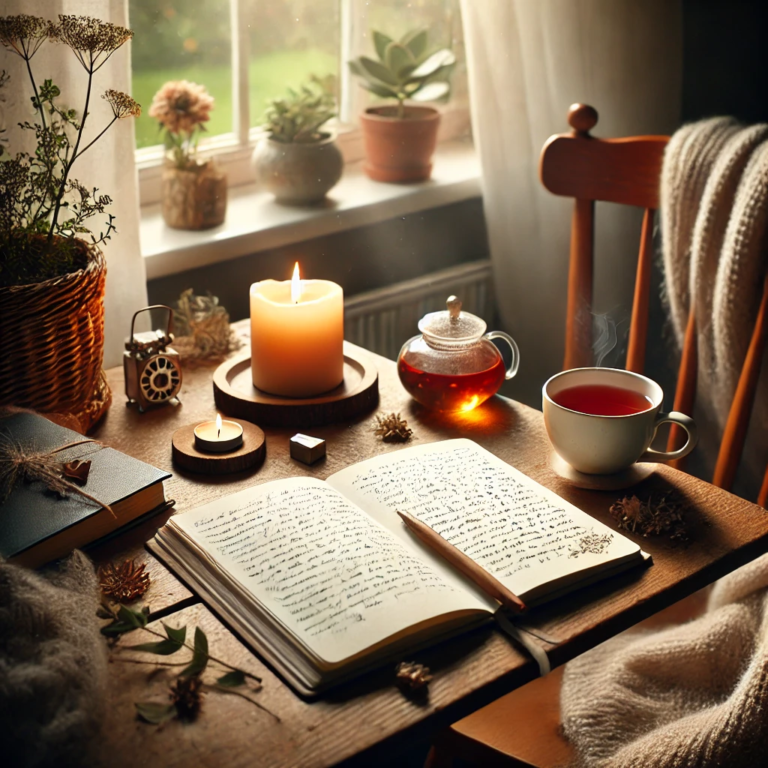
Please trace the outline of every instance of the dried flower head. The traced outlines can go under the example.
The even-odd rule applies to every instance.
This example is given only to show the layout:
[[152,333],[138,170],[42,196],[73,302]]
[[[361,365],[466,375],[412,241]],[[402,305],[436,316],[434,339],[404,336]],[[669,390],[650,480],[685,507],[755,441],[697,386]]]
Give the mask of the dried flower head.
[[139,117],[141,114],[141,107],[135,100],[125,93],[111,89],[108,89],[102,96],[109,104],[112,109],[115,118],[120,119],[131,117]]
[[376,416],[376,421],[373,426],[376,435],[381,437],[384,442],[405,442],[411,438],[413,431],[409,428],[405,419],[401,419],[400,413],[391,413],[383,416],[380,414]]
[[105,596],[114,598],[118,603],[126,603],[137,599],[145,594],[151,585],[150,575],[145,572],[145,564],[137,565],[132,558],[118,567],[111,563],[101,566],[98,570],[98,577],[100,589]]
[[423,691],[432,678],[429,668],[427,666],[413,662],[401,662],[396,669],[396,680],[398,685],[403,689],[409,692]]
[[54,36],[54,25],[49,21],[43,18],[24,14],[0,17],[0,44],[27,61],[31,59],[45,40]]
[[184,80],[166,82],[155,95],[148,114],[155,118],[172,134],[177,135],[181,133],[190,134],[197,128],[210,119],[210,113],[213,107],[214,100],[203,86]]
[[178,678],[175,684],[171,685],[171,692],[170,697],[176,708],[177,716],[182,720],[189,722],[194,721],[199,714],[202,706],[202,681],[199,676],[193,675]]
[[65,44],[71,48],[85,69],[91,73],[97,71],[119,47],[132,38],[134,33],[129,29],[91,17],[72,15],[59,15],[59,23],[55,28],[55,39]]

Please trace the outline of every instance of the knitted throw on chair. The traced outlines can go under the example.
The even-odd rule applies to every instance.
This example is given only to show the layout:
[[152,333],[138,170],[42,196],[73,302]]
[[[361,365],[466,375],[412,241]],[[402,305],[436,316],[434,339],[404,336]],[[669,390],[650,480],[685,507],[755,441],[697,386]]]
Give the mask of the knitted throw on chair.
[[577,765],[599,768],[685,768],[693,766],[729,768],[766,765],[768,750],[768,555],[763,556],[718,582],[711,595],[706,613],[697,620],[661,631],[626,633],[570,662],[565,669],[561,698],[562,720],[565,734],[578,750]]
[[673,135],[665,152],[661,192],[661,221],[665,278],[670,313],[678,347],[682,347],[690,310],[695,314],[699,358],[697,399],[708,411],[721,432],[724,426],[746,354],[762,294],[763,280],[768,259],[768,125],[742,126],[731,118],[715,118],[684,126]]

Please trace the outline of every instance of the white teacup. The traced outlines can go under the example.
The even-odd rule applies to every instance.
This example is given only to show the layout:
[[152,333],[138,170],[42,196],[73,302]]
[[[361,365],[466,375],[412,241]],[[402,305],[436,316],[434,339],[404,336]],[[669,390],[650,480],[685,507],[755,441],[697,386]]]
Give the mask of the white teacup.
[[[588,474],[610,474],[622,471],[639,461],[663,462],[680,458],[690,453],[697,443],[697,429],[693,420],[680,412],[662,413],[663,391],[659,385],[645,376],[624,370],[604,368],[580,368],[561,372],[548,380],[543,387],[543,414],[548,435],[555,451],[561,458],[577,471]],[[611,398],[580,398],[577,393],[589,394],[589,390],[573,390],[574,387],[596,387],[615,388],[631,394],[618,397],[617,401],[629,410],[633,406],[642,408],[640,397],[647,401],[647,409],[615,416],[619,408],[606,407],[602,413],[587,412],[577,409],[581,406],[608,404]],[[648,449],[658,427],[667,422],[677,423],[687,432],[688,440],[680,450],[665,452]],[[568,403],[569,407],[559,404],[558,400]],[[620,394],[607,390],[596,390],[613,394]]]

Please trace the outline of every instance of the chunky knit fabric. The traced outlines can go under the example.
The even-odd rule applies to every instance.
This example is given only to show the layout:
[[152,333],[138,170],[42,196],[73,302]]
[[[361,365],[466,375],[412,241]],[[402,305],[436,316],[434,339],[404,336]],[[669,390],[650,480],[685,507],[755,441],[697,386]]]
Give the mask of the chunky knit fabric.
[[695,766],[732,768],[765,765],[768,740],[768,554],[720,581],[712,592],[706,613],[694,622],[653,633],[626,633],[569,663],[565,671],[561,696],[562,720],[565,733],[578,752],[577,764],[597,768],[688,768]]
[[[661,222],[666,292],[676,343],[681,350],[690,310],[694,312],[697,332],[698,370],[695,417],[702,428],[699,452],[704,473],[711,471],[745,358],[763,290],[763,280],[768,264],[768,125],[741,126],[731,118],[715,118],[684,126],[670,140],[664,159],[661,193]],[[754,408],[753,423],[763,428],[754,430],[743,456],[740,491],[755,498],[768,458],[763,431],[768,428],[768,387],[761,383]]]
[[83,554],[76,552],[58,568],[43,574],[0,561],[0,764],[17,768],[70,768],[95,765],[92,750],[98,736],[106,699],[106,651],[96,614],[99,602],[97,581],[91,564]]

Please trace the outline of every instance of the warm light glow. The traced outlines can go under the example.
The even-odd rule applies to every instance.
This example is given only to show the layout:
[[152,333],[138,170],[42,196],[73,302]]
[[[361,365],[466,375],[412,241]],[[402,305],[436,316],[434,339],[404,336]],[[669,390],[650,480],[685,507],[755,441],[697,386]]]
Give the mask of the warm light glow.
[[300,301],[302,289],[299,270],[299,265],[296,261],[291,283],[291,301],[295,304]]
[[479,403],[479,398],[476,394],[472,399],[463,404],[461,410],[466,412],[474,409]]
[[217,439],[220,439],[221,435],[222,423],[222,419],[220,414],[217,414],[216,421],[217,435]]

